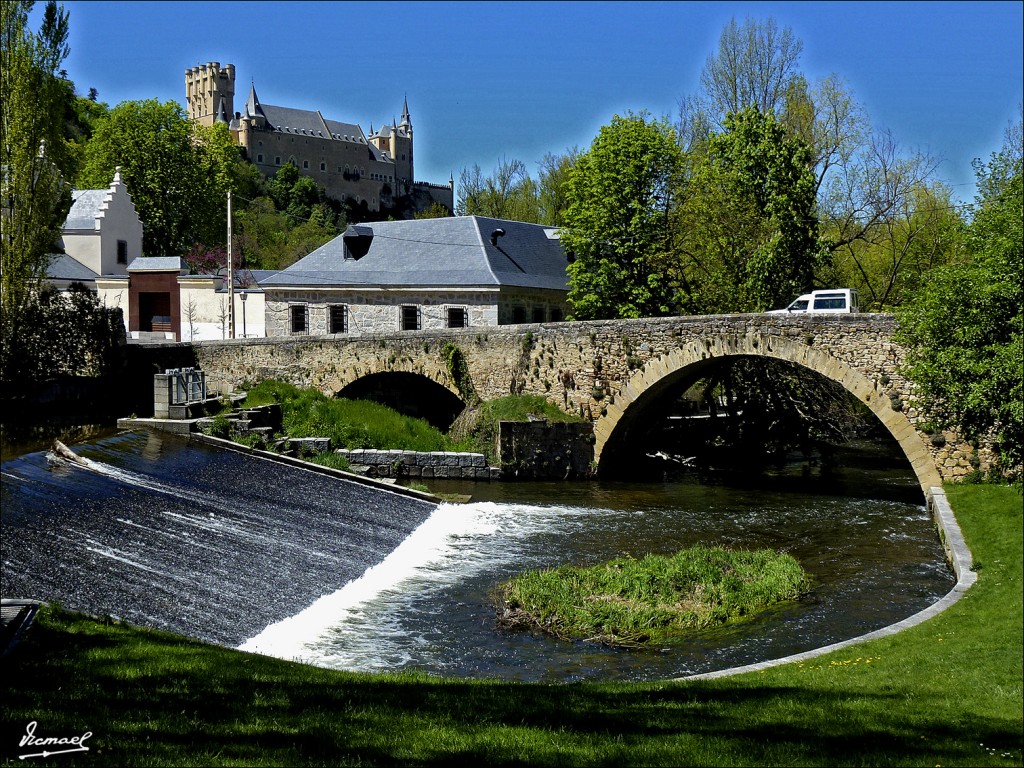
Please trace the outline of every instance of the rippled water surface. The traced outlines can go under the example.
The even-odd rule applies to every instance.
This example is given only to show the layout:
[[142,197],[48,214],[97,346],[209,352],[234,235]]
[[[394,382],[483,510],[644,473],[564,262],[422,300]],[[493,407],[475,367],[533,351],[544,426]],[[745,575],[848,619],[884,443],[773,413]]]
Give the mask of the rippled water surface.
[[[472,503],[432,505],[229,452],[190,445],[176,438],[130,433],[73,447],[98,466],[87,470],[37,452],[3,463],[3,593],[62,600],[66,605],[266,653],[336,668],[367,670],[421,669],[440,675],[546,681],[593,679],[648,679],[714,670],[799,652],[867,632],[914,614],[944,595],[954,582],[910,472],[876,468],[845,471],[808,491],[812,483],[782,478],[752,490],[700,484],[501,483],[447,488],[474,494]],[[626,651],[496,630],[490,594],[500,581],[522,570],[571,562],[588,564],[624,554],[668,553],[697,542],[747,548],[770,547],[792,553],[814,577],[816,587],[807,599],[778,607],[750,621],[696,634],[680,643],[649,651]]]

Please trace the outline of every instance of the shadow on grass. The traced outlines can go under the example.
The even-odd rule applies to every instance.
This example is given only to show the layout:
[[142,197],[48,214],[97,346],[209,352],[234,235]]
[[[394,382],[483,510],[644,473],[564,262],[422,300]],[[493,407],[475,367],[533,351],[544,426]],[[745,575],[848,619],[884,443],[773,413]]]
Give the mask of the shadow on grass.
[[70,736],[93,731],[88,754],[61,756],[60,764],[188,765],[395,764],[437,765],[466,761],[498,765],[674,765],[975,764],[980,756],[976,741],[992,748],[1020,749],[1020,734],[999,720],[952,721],[941,705],[899,692],[845,693],[833,687],[774,685],[728,680],[626,684],[541,685],[436,679],[423,675],[365,675],[330,671],[206,645],[172,635],[113,624],[51,610],[41,613],[26,642],[5,661],[0,757],[18,763],[18,743],[30,720],[38,721],[38,736]]

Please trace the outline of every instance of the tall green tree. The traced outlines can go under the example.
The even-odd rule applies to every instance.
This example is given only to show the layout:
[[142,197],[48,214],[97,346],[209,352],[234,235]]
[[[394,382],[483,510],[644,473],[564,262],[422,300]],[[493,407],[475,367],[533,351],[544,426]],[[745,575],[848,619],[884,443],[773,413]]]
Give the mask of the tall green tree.
[[811,288],[814,271],[821,259],[815,204],[815,185],[810,152],[803,140],[791,134],[770,114],[749,108],[726,118],[725,131],[712,137],[686,185],[686,198],[678,213],[682,284],[689,297],[688,311],[760,311],[785,304],[794,296]]
[[0,4],[0,183],[0,225],[2,229],[0,255],[0,309],[5,327],[13,326],[40,278],[44,276],[64,219],[70,206],[70,190],[61,176],[67,165],[63,139],[63,111],[68,90],[61,74],[61,65],[68,54],[68,15],[51,0],[45,8],[40,30],[35,32],[28,28],[28,15],[34,3],[6,0]]
[[677,293],[669,278],[671,245],[671,213],[683,157],[674,131],[665,120],[651,120],[647,114],[615,115],[609,125],[603,126],[588,151],[578,157],[568,177],[567,202],[561,238],[562,246],[575,258],[569,265],[569,298],[576,319],[623,318],[663,315],[676,311]]
[[908,346],[907,372],[917,386],[917,397],[938,426],[955,428],[965,438],[994,436],[1003,470],[1019,479],[1024,451],[1024,236],[1024,185],[1018,123],[1008,134],[1006,145],[985,164],[976,164],[979,194],[968,234],[969,259],[966,263],[946,265],[930,272],[916,297],[900,313],[900,339]]
[[[741,26],[734,19],[723,29],[716,52],[709,57],[702,72],[700,90],[681,99],[677,126],[683,148],[699,156],[712,135],[724,128],[727,115],[746,107],[773,114],[792,136],[800,138],[808,147],[815,176],[817,211],[825,254],[815,278],[816,284],[835,284],[838,275],[854,275],[876,290],[880,282],[892,277],[893,286],[914,281],[914,261],[896,258],[896,274],[872,276],[868,282],[858,268],[869,265],[857,261],[862,254],[880,265],[879,254],[898,254],[905,245],[905,212],[912,209],[935,184],[936,160],[925,152],[904,150],[887,130],[872,130],[868,116],[839,75],[831,74],[812,82],[800,71],[799,61],[803,46],[788,27],[781,28],[771,19],[746,19]],[[906,294],[896,291],[885,291],[883,287],[874,306],[881,306]],[[727,239],[736,243],[740,237],[733,231]],[[952,259],[952,251],[935,256]]]
[[98,188],[108,185],[118,166],[143,224],[143,251],[148,256],[182,256],[196,243],[213,245],[226,239],[226,196],[231,183],[237,152],[224,125],[203,127],[189,120],[180,105],[171,101],[161,104],[156,100],[122,102],[97,124],[85,151],[84,168],[78,179],[79,187]]

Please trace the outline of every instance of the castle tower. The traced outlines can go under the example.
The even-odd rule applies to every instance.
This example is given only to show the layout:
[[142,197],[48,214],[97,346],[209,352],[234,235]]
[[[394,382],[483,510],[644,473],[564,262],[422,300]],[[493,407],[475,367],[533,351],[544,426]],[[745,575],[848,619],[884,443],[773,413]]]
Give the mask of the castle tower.
[[396,165],[396,175],[398,179],[407,184],[410,189],[414,179],[413,148],[413,130],[406,96],[404,101],[401,121],[397,126],[395,130],[393,153]]
[[234,113],[234,98],[235,66],[229,63],[223,69],[218,62],[210,62],[185,71],[186,101],[188,114],[191,119],[203,125],[212,125],[222,113],[230,118]]

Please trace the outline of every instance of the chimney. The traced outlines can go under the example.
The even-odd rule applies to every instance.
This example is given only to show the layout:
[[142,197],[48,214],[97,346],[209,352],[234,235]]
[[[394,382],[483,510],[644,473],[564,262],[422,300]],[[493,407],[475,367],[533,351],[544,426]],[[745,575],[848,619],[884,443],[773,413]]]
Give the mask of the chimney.
[[492,231],[490,238],[492,246],[497,246],[498,238],[502,237],[506,234],[504,230],[499,228]]

